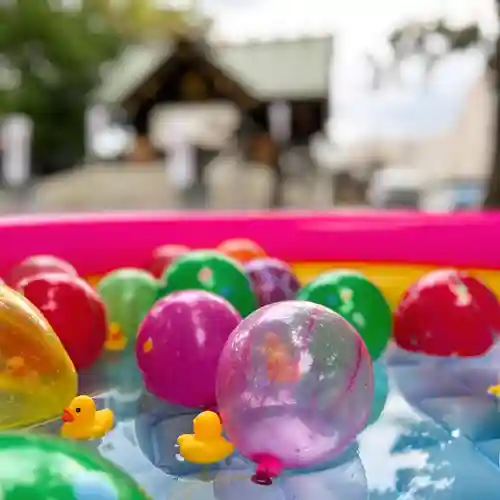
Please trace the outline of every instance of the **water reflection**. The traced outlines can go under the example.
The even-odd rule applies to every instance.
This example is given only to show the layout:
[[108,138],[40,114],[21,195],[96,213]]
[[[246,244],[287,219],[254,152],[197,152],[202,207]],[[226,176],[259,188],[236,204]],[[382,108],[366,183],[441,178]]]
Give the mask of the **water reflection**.
[[[256,486],[250,480],[255,467],[237,455],[209,468],[186,462],[179,457],[176,442],[178,435],[192,432],[192,421],[198,411],[168,404],[144,390],[135,374],[119,375],[108,365],[100,364],[81,376],[82,390],[88,393],[103,391],[95,398],[98,408],[109,407],[116,413],[117,425],[103,440],[82,444],[93,448],[134,477],[155,500],[360,500],[364,499],[389,500],[494,498],[499,484],[498,458],[500,453],[500,412],[497,404],[485,395],[485,388],[500,365],[500,350],[496,348],[482,358],[465,360],[425,358],[411,355],[405,362],[405,352],[390,351],[387,358],[375,364],[375,393],[373,419],[350,448],[341,456],[317,470],[288,472],[271,487]],[[58,435],[61,423],[57,420],[34,430]],[[131,359],[118,361],[119,371],[130,370]]]

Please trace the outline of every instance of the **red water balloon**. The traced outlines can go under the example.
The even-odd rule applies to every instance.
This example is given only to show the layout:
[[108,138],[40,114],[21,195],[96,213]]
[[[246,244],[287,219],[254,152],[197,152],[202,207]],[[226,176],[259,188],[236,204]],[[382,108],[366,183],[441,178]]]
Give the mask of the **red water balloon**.
[[438,270],[430,273],[420,279],[404,293],[394,315],[394,338],[397,344],[405,350],[439,356],[460,356],[465,357],[482,355],[489,350],[500,330],[500,305],[495,295],[484,283],[466,273],[455,270]]
[[156,248],[153,252],[149,267],[149,271],[158,279],[162,277],[165,270],[172,262],[181,256],[190,251],[190,250],[187,246],[181,245],[168,244]]
[[20,282],[18,288],[21,293],[40,310],[51,325],[61,341],[77,369],[83,369],[92,365],[99,357],[103,349],[107,334],[107,324],[104,304],[94,289],[81,278],[65,274],[48,273],[35,275]]
[[12,288],[17,288],[20,281],[35,275],[49,272],[53,273],[54,272],[66,274],[73,276],[78,276],[78,273],[74,267],[68,262],[62,259],[52,255],[35,255],[25,259],[13,268],[10,273],[6,278],[6,283]]

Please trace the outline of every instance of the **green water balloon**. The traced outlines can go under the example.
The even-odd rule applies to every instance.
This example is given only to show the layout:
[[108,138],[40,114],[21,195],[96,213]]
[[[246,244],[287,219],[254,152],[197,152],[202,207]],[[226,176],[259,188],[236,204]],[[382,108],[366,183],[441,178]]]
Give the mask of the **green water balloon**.
[[97,290],[105,305],[109,323],[117,325],[128,341],[128,345],[134,345],[135,339],[139,326],[148,312],[159,297],[160,284],[150,273],[141,269],[129,268],[123,268],[111,272],[102,278],[97,286]]
[[257,308],[257,301],[250,282],[242,266],[234,260],[216,251],[200,250],[185,254],[172,263],[164,273],[162,279],[164,283],[161,294],[164,296],[177,291],[197,289],[207,291],[223,297],[235,307],[244,318]]
[[118,500],[150,500],[149,496],[125,473],[97,454],[73,442],[45,436],[16,433],[16,434],[0,434],[0,499],[5,500],[93,500],[101,499]]
[[297,299],[310,301],[327,307],[344,317],[361,335],[373,360],[378,359],[385,349],[392,334],[392,314],[389,304],[377,286],[361,273],[349,270],[338,270],[325,273],[305,286],[299,293]]

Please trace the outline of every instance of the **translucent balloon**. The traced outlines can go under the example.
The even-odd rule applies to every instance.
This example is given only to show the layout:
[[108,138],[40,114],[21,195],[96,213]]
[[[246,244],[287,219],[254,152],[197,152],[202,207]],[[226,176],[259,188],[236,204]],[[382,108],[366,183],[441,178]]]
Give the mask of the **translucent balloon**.
[[92,452],[69,441],[21,433],[0,435],[0,491],[7,496],[3,497],[10,500],[41,499],[62,500],[148,500],[149,498],[127,474]]
[[369,414],[373,395],[371,358],[361,337],[343,318],[323,306],[301,301],[287,301],[263,307],[245,319],[231,335],[224,348],[219,364],[217,382],[217,402],[227,435],[240,453],[256,462],[258,479],[278,475],[282,468],[301,468],[321,464],[342,451],[364,426]]
[[60,415],[67,404],[76,396],[77,386],[77,377],[75,368],[61,342],[40,312],[26,299],[6,286],[0,286],[0,430],[25,426],[53,418]]
[[237,311],[223,298],[210,293],[198,290],[193,290],[172,294],[156,303],[146,317],[139,330],[136,345],[136,357],[147,388],[158,397],[171,403],[194,408],[212,408],[216,403],[215,392],[217,363],[226,341],[241,319]]

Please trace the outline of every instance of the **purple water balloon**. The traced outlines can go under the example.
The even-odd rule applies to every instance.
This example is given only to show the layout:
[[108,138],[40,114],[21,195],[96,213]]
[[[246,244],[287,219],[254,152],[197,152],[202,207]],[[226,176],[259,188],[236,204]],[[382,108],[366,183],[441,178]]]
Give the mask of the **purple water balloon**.
[[286,300],[293,300],[300,288],[299,281],[288,264],[278,259],[265,257],[253,260],[247,263],[244,267],[246,272],[249,277],[258,300],[261,307],[270,304]]
[[147,389],[158,397],[170,403],[193,408],[213,408],[216,403],[215,389],[217,364],[224,345],[231,333],[241,321],[241,317],[234,307],[222,297],[203,291],[194,290],[174,293],[158,301],[147,315],[139,329],[136,345],[136,357]]
[[342,451],[364,426],[370,412],[373,396],[373,374],[370,356],[362,338],[341,316],[322,306],[303,301],[286,301],[263,307],[244,319],[228,339],[220,358],[217,379],[217,402],[227,435],[240,453],[257,463],[256,481],[267,483],[285,468],[300,468],[318,465]]

